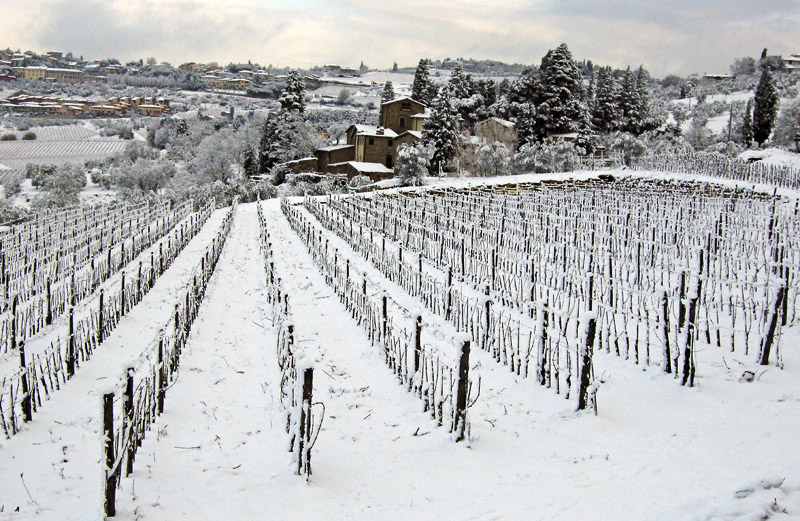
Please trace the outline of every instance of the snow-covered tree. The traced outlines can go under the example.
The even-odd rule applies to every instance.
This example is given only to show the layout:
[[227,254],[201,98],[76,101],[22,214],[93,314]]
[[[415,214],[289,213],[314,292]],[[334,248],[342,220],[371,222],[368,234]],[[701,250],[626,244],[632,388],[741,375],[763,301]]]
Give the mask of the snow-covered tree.
[[461,135],[459,131],[459,115],[452,101],[448,88],[442,88],[432,104],[431,115],[423,124],[422,141],[426,146],[431,146],[434,150],[431,162],[431,168],[433,172],[437,172],[451,169],[451,163],[461,146]]
[[395,99],[395,93],[393,87],[392,81],[387,81],[384,86],[381,99],[381,103],[385,103],[394,99]]
[[782,107],[776,123],[773,138],[775,144],[786,147],[793,147],[795,144],[795,140],[800,132],[800,99],[795,99],[794,101]]
[[305,108],[305,86],[303,81],[299,74],[295,71],[291,71],[288,76],[285,88],[279,100],[282,108],[288,111],[296,111],[303,115]]
[[594,126],[598,131],[605,132],[616,130],[620,125],[619,88],[614,78],[610,67],[600,67],[597,74],[595,97],[592,113],[592,122]]
[[399,147],[397,153],[397,159],[395,167],[395,171],[404,186],[419,186],[422,182],[422,178],[427,175],[430,167],[430,163],[434,153],[433,147],[420,142],[415,145],[404,144]]
[[412,98],[428,106],[430,106],[436,94],[436,89],[430,76],[429,68],[429,60],[422,58],[419,63],[416,70],[412,86]]
[[772,75],[767,67],[762,67],[761,77],[755,92],[755,100],[753,112],[753,139],[759,146],[768,140],[773,128],[778,111],[779,105],[779,99]]
[[562,43],[556,49],[548,51],[542,60],[539,73],[540,81],[539,99],[536,106],[537,112],[537,133],[541,139],[552,133],[576,132],[587,125],[588,119],[587,108],[583,100],[584,92],[582,76],[576,65],[566,44]]
[[499,176],[508,174],[511,157],[511,153],[507,147],[503,144],[498,142],[479,146],[476,152],[478,171],[473,173],[483,176]]
[[748,101],[742,117],[740,142],[746,147],[750,147],[753,141],[753,99],[748,100]]
[[302,117],[296,111],[282,110],[265,122],[259,145],[259,173],[268,173],[277,164],[307,156],[315,150],[317,144]]

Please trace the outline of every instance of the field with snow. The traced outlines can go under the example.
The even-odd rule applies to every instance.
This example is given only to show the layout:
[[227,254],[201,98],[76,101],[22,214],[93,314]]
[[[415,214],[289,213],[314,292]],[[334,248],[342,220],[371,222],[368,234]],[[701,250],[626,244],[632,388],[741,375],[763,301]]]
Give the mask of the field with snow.
[[[422,188],[388,190],[365,195],[267,201],[196,213],[183,209],[127,209],[141,218],[108,222],[106,233],[80,228],[91,254],[78,261],[79,281],[106,273],[73,301],[83,343],[74,376],[57,369],[71,353],[65,339],[49,364],[31,356],[48,351],[52,338],[68,339],[68,306],[39,331],[25,329],[47,306],[31,307],[18,332],[38,370],[15,371],[19,352],[4,340],[0,349],[0,470],[0,519],[102,520],[104,492],[112,475],[117,519],[404,519],[691,520],[800,519],[800,355],[797,194],[784,188],[777,199],[732,183],[686,183],[687,177],[612,171],[616,181],[600,181],[594,173],[446,181]],[[50,280],[70,280],[65,250],[45,237],[40,241]],[[8,277],[17,288],[36,283],[40,303],[44,281],[21,268]],[[757,363],[776,308],[780,310],[768,365]],[[28,261],[24,248],[4,236],[7,266]],[[26,423],[21,375],[29,375],[34,411]],[[313,398],[298,398],[306,369],[313,368]],[[0,319],[0,338],[11,338],[8,308]],[[103,395],[113,396],[111,424],[103,417]],[[55,216],[42,230],[77,226]],[[306,454],[311,476],[295,475]],[[102,272],[107,254],[116,269]],[[464,366],[464,341],[472,345]],[[110,447],[103,431],[115,433]]]
[[37,136],[37,140],[27,141],[20,140],[0,142],[0,164],[17,171],[23,171],[26,164],[49,164],[82,163],[91,159],[100,159],[123,151],[128,142],[117,138],[102,137],[94,128],[86,125],[72,125],[45,127],[35,127],[31,129]]

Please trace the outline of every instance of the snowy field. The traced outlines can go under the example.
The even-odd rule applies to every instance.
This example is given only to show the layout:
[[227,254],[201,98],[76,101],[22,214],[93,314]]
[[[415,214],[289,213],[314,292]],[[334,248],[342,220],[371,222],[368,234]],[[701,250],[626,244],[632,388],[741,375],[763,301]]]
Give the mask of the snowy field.
[[26,164],[50,164],[81,163],[91,159],[100,159],[123,151],[128,142],[117,138],[101,137],[98,132],[89,126],[80,124],[74,125],[47,127],[38,127],[30,129],[37,134],[37,140],[27,141],[18,140],[14,141],[0,142],[0,164],[19,171],[24,170]]
[[[479,348],[472,351],[469,371],[481,379],[480,396],[470,409],[471,439],[459,444],[423,410],[421,401],[401,386],[381,353],[340,301],[274,199],[261,203],[274,250],[275,268],[292,305],[297,346],[315,364],[314,401],[325,403],[324,419],[312,453],[312,474],[308,482],[294,474],[278,394],[281,375],[276,360],[277,324],[267,293],[256,203],[239,205],[226,243],[182,355],[179,376],[167,390],[165,412],[155,420],[138,452],[132,476],[121,478],[117,520],[232,519],[363,520],[497,519],[710,521],[755,519],[800,520],[800,456],[797,439],[800,417],[800,328],[783,329],[782,368],[753,366],[753,357],[706,348],[697,350],[698,386],[688,389],[655,367],[640,366],[598,350],[593,363],[600,380],[597,415],[575,412],[575,404],[529,378],[519,377]],[[101,396],[158,333],[155,326],[168,318],[177,294],[220,226],[222,211],[216,212],[139,305],[127,314],[101,346],[16,435],[0,441],[0,519],[85,520],[102,519],[103,471]],[[301,214],[340,255],[406,307],[424,310],[425,304],[391,281],[340,237],[323,227],[309,211],[299,206]],[[424,311],[425,326],[441,333],[432,343],[446,356],[456,351],[446,340],[456,334],[454,326],[437,315]],[[446,186],[464,188],[508,181],[448,180]],[[595,173],[554,175],[552,179],[587,180]],[[744,370],[755,370],[755,381],[742,380]]]

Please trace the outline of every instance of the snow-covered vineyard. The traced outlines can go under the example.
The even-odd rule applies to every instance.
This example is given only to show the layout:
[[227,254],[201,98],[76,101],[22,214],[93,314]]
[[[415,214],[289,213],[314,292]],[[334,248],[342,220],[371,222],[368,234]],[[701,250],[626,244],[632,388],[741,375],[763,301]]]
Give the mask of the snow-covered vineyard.
[[157,203],[119,204],[42,214],[1,234],[0,348],[0,519],[432,519],[685,520],[800,519],[800,462],[796,445],[800,414],[800,198],[788,185],[778,190],[731,182],[698,182],[681,175],[610,171],[446,182],[422,188],[264,201],[218,209]]

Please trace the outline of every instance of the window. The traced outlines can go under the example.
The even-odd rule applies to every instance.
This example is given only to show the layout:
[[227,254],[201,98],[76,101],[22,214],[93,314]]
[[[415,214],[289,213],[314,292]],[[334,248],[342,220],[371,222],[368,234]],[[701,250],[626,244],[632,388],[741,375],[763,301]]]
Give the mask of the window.
[[400,128],[405,128],[406,124],[405,122],[405,118],[404,117],[400,117],[399,120],[399,124]]
[[391,139],[388,140],[388,145],[386,146],[392,147],[393,145],[393,140]]
[[411,110],[411,106],[410,102],[402,102],[401,105],[401,110],[404,111],[409,111]]
[[393,166],[392,162],[393,160],[393,156],[390,154],[389,153],[386,157],[386,165],[388,168],[392,168]]
[[369,139],[369,145],[374,145],[374,139],[375,138],[371,137]]

